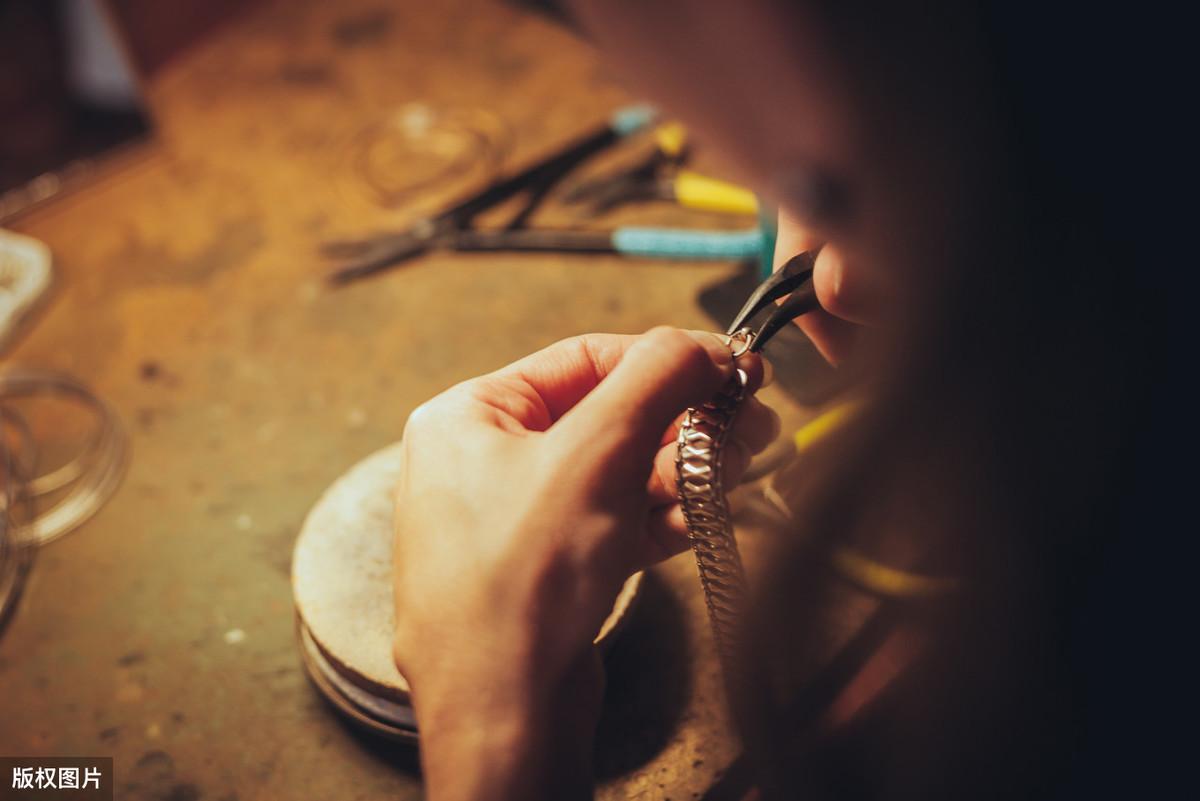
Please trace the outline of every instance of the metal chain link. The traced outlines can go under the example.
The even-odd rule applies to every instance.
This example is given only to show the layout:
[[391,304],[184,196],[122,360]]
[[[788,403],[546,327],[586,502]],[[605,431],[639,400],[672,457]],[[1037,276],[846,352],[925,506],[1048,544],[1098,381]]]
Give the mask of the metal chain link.
[[[746,595],[746,580],[733,529],[722,480],[723,450],[733,421],[746,393],[747,376],[741,369],[714,398],[702,406],[687,410],[677,440],[676,471],[677,490],[702,586],[719,658],[726,681],[731,687],[740,682],[741,668],[740,623]],[[747,351],[752,341],[748,333],[740,332],[729,339],[735,357]]]

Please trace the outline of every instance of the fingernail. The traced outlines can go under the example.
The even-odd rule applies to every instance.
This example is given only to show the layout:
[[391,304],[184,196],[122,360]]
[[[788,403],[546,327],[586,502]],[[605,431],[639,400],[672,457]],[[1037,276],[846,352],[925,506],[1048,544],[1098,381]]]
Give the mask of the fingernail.
[[713,362],[720,368],[732,371],[734,363],[732,350],[725,337],[710,332],[698,331],[688,331],[690,335],[705,348]]

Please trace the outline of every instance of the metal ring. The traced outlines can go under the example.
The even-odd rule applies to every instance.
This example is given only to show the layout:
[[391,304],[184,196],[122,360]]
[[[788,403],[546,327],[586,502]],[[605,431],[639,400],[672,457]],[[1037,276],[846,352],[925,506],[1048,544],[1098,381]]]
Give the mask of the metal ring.
[[753,331],[748,328],[742,328],[732,334],[726,336],[727,343],[731,348],[731,352],[734,359],[741,357],[750,351],[753,345],[755,338]]
[[126,435],[115,412],[109,405],[72,377],[55,371],[18,368],[0,369],[0,400],[47,395],[69,398],[87,407],[97,417],[97,424],[82,452],[65,465],[47,474],[25,477],[22,490],[32,498],[61,490],[66,490],[55,502],[38,510],[38,514],[21,526],[20,537],[27,545],[43,545],[70,531],[94,514],[115,491],[123,474],[127,452]]

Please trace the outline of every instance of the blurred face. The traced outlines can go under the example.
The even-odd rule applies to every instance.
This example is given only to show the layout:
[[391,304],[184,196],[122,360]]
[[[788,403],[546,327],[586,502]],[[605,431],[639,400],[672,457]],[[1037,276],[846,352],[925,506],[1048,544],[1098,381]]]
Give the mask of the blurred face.
[[[980,94],[971,83],[969,10],[916,17],[897,9],[857,17],[824,4],[770,0],[573,0],[574,15],[605,58],[631,88],[687,124],[695,136],[722,155],[734,175],[782,210],[781,246],[801,250],[826,241],[846,269],[819,271],[816,279],[824,307],[837,311],[836,291],[849,281],[856,293],[889,299],[880,311],[907,310],[930,301],[938,263],[946,264],[947,240],[958,227],[969,153],[981,139],[970,132],[971,107]],[[880,314],[869,315],[877,330],[886,330],[888,321]],[[817,314],[801,324],[821,324]]]
[[836,63],[828,52],[818,24],[804,9],[781,9],[764,0],[725,2],[718,0],[667,0],[658,3],[635,0],[576,0],[575,9],[580,22],[606,58],[630,86],[682,120],[701,139],[723,155],[740,179],[777,201],[784,201],[797,189],[788,185],[792,179],[803,183],[803,172],[815,167],[848,176],[856,162],[855,127]]

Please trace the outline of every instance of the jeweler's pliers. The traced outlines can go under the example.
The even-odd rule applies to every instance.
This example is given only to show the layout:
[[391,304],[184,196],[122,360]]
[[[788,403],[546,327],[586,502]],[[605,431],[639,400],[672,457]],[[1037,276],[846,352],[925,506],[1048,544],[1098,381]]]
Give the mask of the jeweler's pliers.
[[684,168],[689,153],[685,129],[676,122],[658,126],[654,133],[656,147],[643,161],[625,169],[580,182],[564,194],[563,201],[567,205],[587,203],[593,215],[603,214],[624,203],[654,200],[668,200],[688,208],[738,215],[756,215],[759,208],[756,196],[749,189]]
[[[820,247],[793,257],[758,286],[735,317],[727,330],[729,336],[740,334],[750,340],[747,349],[752,352],[760,351],[770,338],[791,321],[820,307],[812,280],[815,263]],[[759,328],[755,330],[746,325],[759,313],[781,299],[781,303],[773,309]]]
[[435,215],[418,221],[407,229],[358,240],[345,240],[325,243],[321,250],[327,257],[345,260],[329,278],[336,283],[343,283],[371,274],[434,248],[451,244],[460,233],[470,229],[478,214],[519,195],[526,195],[524,204],[504,228],[509,231],[523,230],[529,219],[550,190],[569,172],[588,159],[649,125],[657,113],[650,107],[633,106],[619,109],[606,124],[558,150],[551,155],[489,185]]
[[[653,111],[635,107],[620,110],[608,124],[545,159],[488,186],[438,214],[419,221],[406,229],[362,239],[328,242],[321,247],[325,256],[343,261],[329,277],[335,283],[347,282],[373,273],[438,247],[462,251],[546,251],[576,253],[615,253],[638,257],[695,260],[737,260],[757,257],[764,248],[764,233],[759,226],[735,231],[655,228],[624,226],[607,231],[531,228],[525,225],[544,198],[565,175],[587,159],[648,125],[653,118]],[[519,211],[500,228],[480,229],[474,227],[475,218],[484,211],[523,193],[526,197]]]

